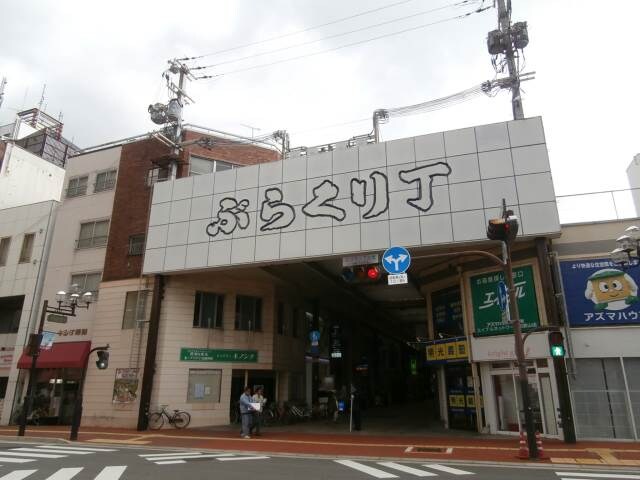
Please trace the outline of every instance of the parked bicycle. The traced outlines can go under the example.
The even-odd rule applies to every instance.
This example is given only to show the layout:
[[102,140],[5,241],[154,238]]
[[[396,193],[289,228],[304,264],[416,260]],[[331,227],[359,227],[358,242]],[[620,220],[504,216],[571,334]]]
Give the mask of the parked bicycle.
[[176,409],[173,410],[173,414],[170,414],[166,409],[167,405],[160,405],[160,411],[156,412],[150,413],[148,417],[149,421],[149,428],[155,430],[162,428],[165,422],[165,417],[169,424],[179,429],[185,428],[189,425],[191,418],[190,413]]

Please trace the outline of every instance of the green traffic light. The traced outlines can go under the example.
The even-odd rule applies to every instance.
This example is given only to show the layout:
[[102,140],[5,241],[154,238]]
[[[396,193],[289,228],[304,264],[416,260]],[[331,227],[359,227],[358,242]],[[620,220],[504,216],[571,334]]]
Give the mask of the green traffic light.
[[551,348],[551,353],[552,357],[564,357],[565,355],[565,349],[563,345],[552,345]]

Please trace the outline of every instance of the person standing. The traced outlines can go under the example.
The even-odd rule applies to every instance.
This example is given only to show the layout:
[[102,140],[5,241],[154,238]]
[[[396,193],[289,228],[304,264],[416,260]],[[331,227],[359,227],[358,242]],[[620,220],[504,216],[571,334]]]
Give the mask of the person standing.
[[260,437],[261,433],[262,416],[264,407],[267,401],[263,395],[263,386],[259,386],[255,388],[255,392],[252,398],[252,404],[260,404],[259,410],[253,410],[253,420],[251,428],[252,432],[255,428],[255,435]]
[[239,404],[241,416],[241,437],[247,439],[251,438],[250,435],[253,413],[254,410],[251,404],[252,403],[251,390],[250,386],[245,386],[243,394],[240,397]]

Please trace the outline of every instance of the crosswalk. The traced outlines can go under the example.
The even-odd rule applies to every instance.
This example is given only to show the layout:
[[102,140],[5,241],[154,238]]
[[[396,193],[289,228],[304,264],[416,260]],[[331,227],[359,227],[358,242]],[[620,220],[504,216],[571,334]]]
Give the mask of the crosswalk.
[[598,479],[617,480],[640,480],[640,474],[608,473],[577,472],[555,472],[558,477],[562,480],[594,480]]
[[117,451],[116,449],[85,447],[69,447],[61,445],[37,445],[34,446],[15,448],[0,451],[0,466],[7,464],[24,464],[33,462],[44,459],[59,459],[67,457],[90,455],[100,453]]
[[[119,480],[128,466],[105,466],[92,480]],[[74,468],[60,468],[43,480],[71,480],[86,468],[82,467],[76,467]],[[27,470],[15,470],[0,477],[0,480],[22,480],[27,478],[37,472],[37,469],[31,469]]]
[[158,465],[166,465],[183,464],[193,460],[206,460],[211,459],[219,461],[232,461],[255,460],[262,460],[271,458],[267,456],[253,455],[239,455],[228,453],[212,453],[192,452],[178,452],[154,454],[141,454],[139,456]]
[[416,464],[408,465],[395,462],[377,462],[373,465],[351,460],[334,460],[334,462],[376,478],[399,478],[401,473],[407,474],[418,477],[436,477],[443,473],[449,475],[461,476],[464,475],[472,475],[475,473],[445,465],[437,464],[423,464],[418,466],[422,468],[417,468]]

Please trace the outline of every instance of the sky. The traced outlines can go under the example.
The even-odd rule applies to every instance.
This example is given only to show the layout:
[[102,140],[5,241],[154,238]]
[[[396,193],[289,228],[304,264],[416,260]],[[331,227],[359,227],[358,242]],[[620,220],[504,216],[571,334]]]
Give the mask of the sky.
[[[51,116],[63,115],[64,135],[82,148],[139,134],[155,128],[147,113],[148,104],[168,99],[162,76],[168,59],[231,50],[190,61],[191,66],[219,65],[194,74],[225,74],[215,78],[189,82],[187,89],[195,103],[184,108],[185,122],[249,136],[262,134],[285,128],[291,135],[292,146],[309,146],[344,140],[370,131],[373,110],[410,105],[459,92],[496,76],[486,46],[487,32],[497,27],[497,11],[493,8],[461,18],[453,18],[478,8],[480,0],[469,0],[468,5],[453,5],[461,0],[319,0],[114,1],[108,2],[23,0],[3,2],[0,35],[0,77],[7,77],[4,102],[0,109],[0,125],[10,123],[16,111],[37,106],[46,83],[44,107]],[[536,71],[535,79],[522,84],[525,117],[542,115],[557,195],[629,188],[625,171],[635,154],[640,153],[640,97],[636,23],[640,15],[639,0],[598,1],[592,0],[513,0],[513,21],[528,21],[530,42],[524,51],[527,71]],[[443,110],[390,120],[382,129],[382,140],[386,140],[512,119],[510,93],[505,90],[493,98],[481,97]],[[312,27],[378,8],[375,12],[319,28]],[[407,29],[414,30],[351,46],[344,46]],[[306,57],[239,72],[235,71],[301,56]],[[420,15],[372,28],[366,27],[415,14]]]

